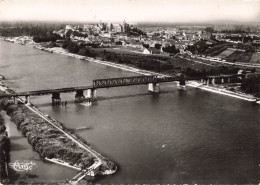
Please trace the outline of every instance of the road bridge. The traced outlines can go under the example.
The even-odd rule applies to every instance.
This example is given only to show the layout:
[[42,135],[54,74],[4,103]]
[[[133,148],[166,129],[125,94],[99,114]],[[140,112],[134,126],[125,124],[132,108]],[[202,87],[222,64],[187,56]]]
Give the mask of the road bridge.
[[[14,93],[10,94],[4,94],[0,95],[0,98],[7,97],[12,97],[16,104],[18,97],[25,97],[25,101],[30,104],[30,96],[39,96],[43,95],[52,94],[52,104],[55,105],[61,103],[60,93],[75,92],[75,102],[82,102],[86,100],[90,102],[95,101],[97,98],[96,90],[102,88],[107,88],[124,86],[141,85],[148,84],[148,91],[156,93],[159,93],[160,89],[159,84],[161,83],[178,81],[179,85],[185,87],[186,81],[199,80],[203,82],[207,85],[212,84],[223,83],[227,83],[240,82],[243,78],[254,75],[260,75],[260,74],[256,73],[252,73],[248,74],[238,74],[218,75],[212,76],[190,77],[185,77],[184,75],[176,76],[166,76],[160,75],[141,76],[123,77],[117,78],[97,79],[93,80],[93,84],[88,86],[69,87],[56,89],[52,89],[32,91]],[[84,91],[87,91],[85,96]]]

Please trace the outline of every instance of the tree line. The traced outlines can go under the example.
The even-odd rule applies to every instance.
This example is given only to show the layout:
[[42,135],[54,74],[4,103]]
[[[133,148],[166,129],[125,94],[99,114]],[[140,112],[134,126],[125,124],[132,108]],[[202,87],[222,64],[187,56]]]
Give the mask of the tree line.
[[[9,182],[10,184],[10,178],[9,180],[8,175],[6,169],[6,163],[7,165],[10,159],[9,153],[10,151],[10,141],[8,137],[8,134],[6,130],[5,122],[1,114],[0,116],[0,178],[0,183],[4,183],[2,184]],[[1,108],[0,106],[0,110],[1,112]]]
[[55,30],[59,30],[61,29],[66,25],[62,24],[50,24],[44,23],[40,24],[40,23],[35,24],[25,23],[3,24],[2,22],[0,29],[0,36],[8,37],[27,36],[45,36],[47,33],[51,33]]
[[105,50],[101,51],[91,47],[87,44],[80,43],[71,41],[71,39],[67,39],[63,42],[62,46],[64,49],[68,49],[69,52],[79,54],[83,56],[92,57],[97,57],[102,59],[103,60],[111,61],[116,63],[125,64],[129,64],[138,67],[142,69],[157,71],[158,72],[172,70],[174,69],[174,66],[169,62],[165,61],[161,61],[158,59],[153,58],[141,55],[140,55],[121,53],[110,52]]
[[260,85],[259,87],[260,81],[260,77],[258,76],[253,76],[255,77],[251,77],[243,79],[241,84],[241,88],[244,92],[255,95],[255,96],[260,97]]
[[28,141],[37,152],[39,153],[40,157],[52,159],[52,158],[59,159],[63,161],[67,162],[71,165],[76,165],[81,168],[85,168],[90,166],[94,163],[94,159],[93,155],[89,153],[82,149],[73,142],[68,138],[63,136],[64,134],[52,126],[44,120],[21,104],[15,105],[11,102],[6,99],[2,99],[0,102],[0,107],[11,117],[13,121],[16,125],[18,129],[20,129],[24,136],[27,137]]

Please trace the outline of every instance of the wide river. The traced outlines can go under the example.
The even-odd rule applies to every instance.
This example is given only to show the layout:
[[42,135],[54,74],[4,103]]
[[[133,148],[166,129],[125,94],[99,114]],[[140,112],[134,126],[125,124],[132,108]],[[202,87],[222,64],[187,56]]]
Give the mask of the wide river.
[[[104,184],[127,183],[200,183],[258,183],[259,172],[259,105],[249,102],[192,88],[188,88],[186,92],[179,91],[174,83],[160,84],[161,91],[159,95],[148,94],[146,85],[101,89],[97,89],[97,94],[100,99],[96,104],[89,106],[73,103],[75,93],[61,94],[61,100],[69,102],[67,108],[55,107],[51,106],[51,95],[32,97],[31,101],[42,111],[63,123],[66,127],[74,129],[85,127],[89,129],[75,131],[97,151],[108,157],[119,165],[119,170],[115,175],[97,178],[96,183]],[[26,46],[0,41],[0,74],[6,77],[5,84],[11,87],[18,92],[34,90],[87,85],[91,85],[93,79],[116,77],[133,76],[138,74],[91,62],[81,60],[67,56],[49,53]],[[49,164],[44,166],[46,174],[38,173],[39,179],[57,180],[58,176],[62,180],[71,177],[77,173],[73,170],[57,171],[57,177],[48,173],[51,168],[64,168]],[[24,156],[12,155],[12,161],[19,160]],[[21,138],[17,136],[16,140]]]

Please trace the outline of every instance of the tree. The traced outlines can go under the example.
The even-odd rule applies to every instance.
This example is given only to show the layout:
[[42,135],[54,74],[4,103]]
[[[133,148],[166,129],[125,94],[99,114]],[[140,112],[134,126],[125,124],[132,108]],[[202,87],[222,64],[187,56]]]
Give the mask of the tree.
[[6,130],[6,129],[5,125],[0,125],[0,134],[4,133]]
[[162,48],[163,52],[174,54],[179,53],[179,51],[180,50],[176,49],[175,45],[171,45],[173,46],[167,46],[169,47]]
[[205,30],[206,32],[213,33],[214,31],[213,27],[206,27]]
[[79,53],[81,55],[85,56],[89,56],[90,54],[90,50],[88,48],[84,48],[80,50]]
[[157,43],[156,42],[155,47],[156,49],[160,49],[162,45]]
[[68,45],[68,48],[69,52],[74,53],[78,53],[79,52],[79,48],[77,44],[77,43],[70,42]]
[[251,77],[243,79],[241,85],[241,89],[247,93],[250,93],[255,95],[259,97],[260,97],[260,90],[259,92],[260,85],[259,87],[260,82],[260,78],[258,77]]
[[149,44],[143,44],[143,47],[148,49],[149,48]]

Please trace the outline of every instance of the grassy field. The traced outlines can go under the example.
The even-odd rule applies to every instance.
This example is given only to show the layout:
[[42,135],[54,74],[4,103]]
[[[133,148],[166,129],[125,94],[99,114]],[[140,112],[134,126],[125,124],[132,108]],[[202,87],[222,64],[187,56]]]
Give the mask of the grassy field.
[[232,53],[232,54],[227,57],[226,56],[226,60],[230,62],[235,62],[233,63],[238,62],[249,63],[249,61],[252,55],[252,54],[253,53],[249,52],[236,51]]
[[250,63],[256,63],[260,64],[260,53],[253,53],[251,58],[249,62]]
[[211,56],[215,56],[218,55],[223,52],[229,47],[232,45],[230,44],[225,43],[223,44],[218,44],[206,50],[203,54]]
[[139,53],[143,53],[143,49],[137,48],[127,47],[119,46],[115,46],[117,47],[105,48],[104,47],[105,50],[110,51],[116,51],[114,52],[118,51],[120,52],[124,52],[137,53],[135,52]]
[[[100,53],[104,52],[105,49],[108,55],[109,53],[114,54],[118,54],[121,56],[128,57],[131,62],[128,63],[128,65],[136,67],[135,65],[131,65],[135,63],[135,61],[142,60],[153,60],[160,61],[162,65],[164,63],[169,63],[174,66],[175,70],[175,72],[178,68],[181,69],[189,68],[194,69],[210,69],[215,67],[211,66],[210,66],[198,63],[195,63],[189,60],[183,58],[175,57],[177,58],[171,57],[167,54],[149,54],[149,55],[136,52],[132,52],[138,50],[136,49],[121,47],[117,48],[119,49],[109,48],[92,48],[95,52],[99,52]],[[168,72],[170,71],[165,70]],[[110,61],[112,60],[107,60]],[[162,72],[164,71],[159,71]]]
[[220,59],[228,57],[230,55],[235,52],[235,50],[228,48],[227,49],[215,57],[222,58]]

